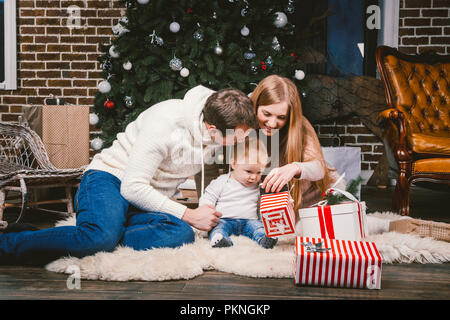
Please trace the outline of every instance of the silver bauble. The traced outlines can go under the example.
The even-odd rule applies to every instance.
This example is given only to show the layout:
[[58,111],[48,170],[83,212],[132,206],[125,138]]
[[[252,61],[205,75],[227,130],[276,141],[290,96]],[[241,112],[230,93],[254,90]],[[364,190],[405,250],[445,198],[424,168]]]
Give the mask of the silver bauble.
[[202,33],[198,31],[195,31],[193,35],[193,38],[196,40],[201,42],[201,40],[202,42],[204,37]]
[[244,26],[240,31],[241,35],[246,37],[247,36],[249,35],[250,31],[248,27],[246,26]]
[[115,49],[116,49],[114,45],[112,45],[109,49],[109,55],[113,58],[117,58],[119,57],[119,53],[117,53]]
[[97,137],[98,138],[94,138],[91,142],[91,147],[95,150],[99,150],[101,149],[103,145],[103,141],[102,139]]
[[169,27],[170,31],[174,33],[177,33],[180,29],[180,24],[176,22],[172,22]]
[[281,28],[285,26],[287,24],[288,20],[286,14],[283,12],[276,12],[275,14],[277,15],[276,20],[275,18],[274,24],[277,28]]
[[215,54],[220,55],[223,53],[223,48],[219,45],[217,45],[214,49]]
[[133,106],[133,102],[132,97],[128,96],[125,96],[124,100],[126,107],[130,108],[131,107]]
[[275,51],[279,51],[281,50],[281,46],[276,36],[273,39],[272,43],[272,47]]
[[175,57],[174,58],[170,60],[169,64],[170,68],[174,71],[179,71],[183,68],[181,60]]
[[111,87],[110,83],[106,80],[101,81],[98,85],[98,88],[101,93],[106,93],[110,92],[111,88]]
[[97,125],[99,121],[99,119],[98,115],[94,113],[90,113],[89,116],[89,124],[93,126]]
[[250,52],[246,52],[244,53],[244,57],[246,60],[250,60],[252,59],[257,55],[254,52],[248,51]]
[[188,77],[190,72],[189,69],[184,67],[184,69],[183,67],[180,71],[180,75],[183,77]]
[[305,72],[301,70],[295,70],[295,78],[298,80],[303,80],[305,77]]
[[130,61],[126,61],[128,62],[123,63],[123,69],[128,71],[132,69],[132,63]]

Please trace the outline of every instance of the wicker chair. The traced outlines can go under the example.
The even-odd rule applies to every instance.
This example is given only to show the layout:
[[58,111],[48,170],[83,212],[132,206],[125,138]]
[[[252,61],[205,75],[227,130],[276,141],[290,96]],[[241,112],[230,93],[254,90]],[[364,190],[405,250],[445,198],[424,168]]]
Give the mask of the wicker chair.
[[[81,179],[85,167],[70,169],[57,169],[50,161],[44,145],[41,139],[35,132],[25,125],[20,124],[0,123],[0,229],[6,228],[7,222],[3,220],[3,212],[6,207],[21,207],[20,213],[16,221],[20,220],[26,208],[44,204],[65,203],[67,206],[67,212],[63,212],[36,207],[36,209],[61,214],[68,216],[74,214],[72,199],[72,188],[77,187]],[[30,202],[27,203],[27,194],[29,189],[40,188],[51,188],[54,187],[65,187],[66,198],[62,199]],[[21,203],[6,203],[6,196],[8,191],[18,191],[21,195]]]

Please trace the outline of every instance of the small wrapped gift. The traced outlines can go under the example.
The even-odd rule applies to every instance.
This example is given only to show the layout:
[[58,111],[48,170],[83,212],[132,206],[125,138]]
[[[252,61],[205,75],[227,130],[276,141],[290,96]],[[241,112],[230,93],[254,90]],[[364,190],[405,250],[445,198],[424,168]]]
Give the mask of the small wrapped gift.
[[352,240],[361,240],[367,235],[366,210],[365,202],[360,202],[351,194],[345,191],[334,189],[330,189],[326,192],[336,192],[344,195],[352,201],[333,205],[328,205],[326,200],[308,208],[299,209],[301,235],[308,237],[317,237],[333,239]]
[[283,192],[275,193],[261,194],[260,207],[260,213],[267,237],[272,237],[295,233],[295,213],[293,207],[293,202],[289,193],[289,191],[281,191]]
[[296,237],[294,267],[295,284],[320,286],[380,289],[381,284],[382,260],[374,242],[341,240],[317,238],[301,237]]

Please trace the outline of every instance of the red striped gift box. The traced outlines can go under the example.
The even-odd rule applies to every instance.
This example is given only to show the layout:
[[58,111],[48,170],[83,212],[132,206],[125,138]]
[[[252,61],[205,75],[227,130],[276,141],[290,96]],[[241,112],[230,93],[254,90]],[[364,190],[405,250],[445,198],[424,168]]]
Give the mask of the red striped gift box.
[[292,204],[289,192],[278,192],[280,193],[265,194],[261,195],[260,208],[261,219],[262,219],[265,229],[266,235],[269,237],[281,236],[282,235],[291,234],[295,232],[295,213]]
[[374,242],[329,239],[322,238],[296,237],[294,267],[295,284],[334,287],[364,288],[373,289],[381,289],[382,260]]

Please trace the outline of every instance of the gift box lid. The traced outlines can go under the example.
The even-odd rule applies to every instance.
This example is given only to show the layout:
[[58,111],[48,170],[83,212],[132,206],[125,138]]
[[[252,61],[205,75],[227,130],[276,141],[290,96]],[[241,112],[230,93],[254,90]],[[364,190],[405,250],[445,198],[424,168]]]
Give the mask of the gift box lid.
[[[363,201],[361,202],[348,202],[332,205],[333,209],[331,213],[333,216],[346,214],[351,213],[358,210],[358,204],[364,207],[365,209],[365,202]],[[313,218],[317,217],[318,213],[317,209],[318,207],[319,206],[314,206],[312,207],[299,209],[299,217],[302,218]],[[326,207],[328,206],[323,206]]]
[[281,193],[261,195],[260,208],[261,210],[266,209],[271,209],[275,207],[287,206],[289,202],[290,198],[290,196],[288,192],[279,192]]

